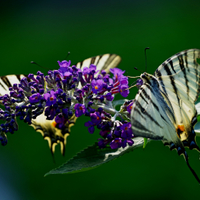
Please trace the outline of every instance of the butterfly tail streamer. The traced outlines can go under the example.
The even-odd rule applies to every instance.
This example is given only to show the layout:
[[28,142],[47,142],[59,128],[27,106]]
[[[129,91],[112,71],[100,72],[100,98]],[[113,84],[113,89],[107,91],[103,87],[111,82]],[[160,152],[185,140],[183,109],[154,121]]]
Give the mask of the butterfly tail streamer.
[[192,173],[195,178],[198,182],[200,185],[200,180],[198,176],[191,166],[190,166],[187,153],[185,151],[184,155],[186,163],[188,167]]

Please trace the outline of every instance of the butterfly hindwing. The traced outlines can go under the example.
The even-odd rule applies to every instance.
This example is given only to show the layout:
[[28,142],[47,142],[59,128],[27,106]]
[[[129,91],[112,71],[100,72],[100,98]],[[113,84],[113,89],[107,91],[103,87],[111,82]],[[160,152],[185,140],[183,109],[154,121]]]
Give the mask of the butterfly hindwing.
[[[36,131],[41,133],[44,139],[48,140],[48,144],[52,154],[53,154],[55,150],[55,146],[59,143],[60,143],[61,153],[64,155],[67,138],[70,134],[70,129],[75,123],[77,119],[74,114],[65,125],[65,129],[61,130],[57,128],[52,124],[54,124],[54,120],[46,120],[46,115],[45,117],[44,113],[40,115],[37,118],[32,120],[32,124],[31,125]],[[114,68],[119,64],[121,60],[120,56],[119,56],[115,54],[105,54],[93,57],[83,60],[83,61],[76,64],[76,67],[82,69],[85,67],[89,67],[92,63],[93,64],[97,66],[97,70],[100,70],[94,75],[96,76],[103,70],[104,70],[108,73],[110,68]],[[9,94],[9,87],[11,87],[14,83],[19,84],[21,79],[24,77],[28,77],[25,75],[6,75],[8,76],[4,76],[0,77],[0,96],[7,94]],[[82,87],[79,83],[79,90]]]
[[67,142],[67,138],[70,134],[71,128],[75,124],[77,117],[75,117],[75,115],[72,116],[65,125],[65,129],[61,130],[53,126],[54,120],[46,120],[46,118],[43,113],[42,115],[39,115],[36,119],[32,120],[32,124],[31,125],[36,131],[41,133],[44,139],[48,140],[48,144],[52,154],[55,152],[55,147],[59,142],[60,144],[61,152],[64,156],[65,151],[65,147]]

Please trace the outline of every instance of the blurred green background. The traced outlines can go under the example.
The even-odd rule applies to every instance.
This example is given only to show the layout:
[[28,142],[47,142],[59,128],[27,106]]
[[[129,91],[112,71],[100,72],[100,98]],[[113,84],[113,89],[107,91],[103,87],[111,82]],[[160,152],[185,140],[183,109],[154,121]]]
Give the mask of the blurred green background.
[[[200,36],[199,15],[200,1],[189,0],[148,1],[142,0],[138,1],[128,0],[109,0],[93,1],[85,0],[51,1],[37,0],[33,1],[17,0],[13,1],[0,1],[0,50],[1,54],[0,63],[1,75],[35,73],[39,70],[46,73],[45,69],[29,64],[32,60],[49,69],[58,69],[57,60],[64,60],[68,51],[72,52],[68,58],[74,63],[89,57],[106,53],[115,53],[123,57],[119,67],[126,71],[126,75],[140,75],[139,71],[134,70],[134,66],[144,71],[145,67],[144,48],[148,46],[152,49],[147,51],[148,62],[147,72],[152,74],[162,62],[177,52],[191,48],[200,48]],[[50,170],[60,165],[85,147],[94,143],[98,137],[98,133],[91,135],[83,125],[86,120],[83,116],[72,129],[72,133],[68,140],[65,158],[60,153],[59,145],[56,149],[55,157],[56,163],[53,162],[46,140],[44,141],[39,133],[35,132],[33,128],[19,121],[19,131],[12,135],[8,134],[8,144],[4,147],[0,146],[0,199],[19,200],[28,199],[32,200],[53,199],[81,199],[85,200],[112,199],[118,200],[123,199],[183,199],[200,199],[199,185],[188,168],[182,156],[178,156],[176,151],[171,151],[159,141],[149,143],[145,149],[140,148],[114,161],[92,170],[81,173],[65,175],[52,175],[44,178],[44,174]],[[190,163],[200,177],[200,161],[198,152],[188,150]],[[129,99],[134,98],[137,89],[132,89]],[[200,137],[196,140],[200,145]]]

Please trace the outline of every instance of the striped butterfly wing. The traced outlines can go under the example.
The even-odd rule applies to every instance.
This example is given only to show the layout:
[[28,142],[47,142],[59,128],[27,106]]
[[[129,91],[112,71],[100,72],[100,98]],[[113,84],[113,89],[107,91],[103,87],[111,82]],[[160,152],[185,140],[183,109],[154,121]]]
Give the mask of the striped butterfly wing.
[[20,75],[13,75],[1,76],[0,79],[0,96],[2,96],[6,94],[9,94],[10,90],[9,92],[9,87],[13,87],[11,86],[16,83],[17,84],[19,84],[21,79],[26,76],[22,74]]
[[[55,121],[53,120],[46,120],[46,118],[43,113],[36,118],[37,119],[32,120],[32,124],[31,125],[36,131],[41,133],[44,139],[48,140],[48,144],[52,154],[53,154],[55,150],[55,146],[59,143],[60,143],[61,152],[64,156],[67,139],[67,138],[70,134],[70,129],[75,123],[77,118],[76,118],[74,114],[68,121],[65,125],[65,130],[63,131],[59,130],[51,124]],[[121,60],[120,56],[119,56],[115,54],[106,54],[102,55],[86,59],[83,61],[76,64],[77,68],[81,69],[85,67],[89,67],[92,64],[96,65],[99,71],[96,75],[96,76],[103,70],[104,70],[108,73],[110,68],[114,68],[119,64]],[[26,75],[7,75],[9,76],[4,76],[0,77],[0,95],[9,94],[9,87],[10,87],[15,83],[20,83],[20,80]],[[81,88],[81,84],[77,87]]]
[[86,59],[83,61],[76,64],[77,68],[89,67],[92,63],[93,64],[97,66],[97,70],[99,70],[99,72],[95,75],[97,75],[103,70],[104,70],[107,72],[105,73],[109,73],[110,68],[114,68],[120,63],[121,59],[121,57],[115,54],[103,54],[105,55],[101,55]]
[[131,118],[132,128],[135,135],[154,139],[161,139],[166,145],[170,145],[170,149],[176,148],[179,154],[183,154],[187,164],[193,174],[200,184],[200,181],[193,169],[190,166],[188,162],[188,157],[184,147],[186,146],[191,149],[195,148],[200,150],[195,141],[195,137],[194,126],[197,120],[196,119],[197,112],[194,103],[197,99],[199,95],[200,79],[200,67],[196,60],[200,57],[200,50],[196,49],[190,49],[179,53],[166,60],[162,65],[160,65],[154,74],[154,76],[146,73],[142,74],[141,76],[143,83],[136,96],[135,100],[135,104],[132,109]]
[[171,109],[170,103],[168,99],[159,89],[159,85],[158,85],[156,80],[153,76],[149,75],[151,79],[150,81],[143,84],[140,88],[137,95],[136,95],[132,109],[131,118],[132,129],[135,137],[140,136],[148,138],[160,140],[164,140],[165,138],[170,137],[169,134],[170,133],[173,135],[175,132],[175,126],[174,128],[175,120],[174,115]]
[[[195,148],[199,149],[195,142],[195,134],[193,128],[197,120],[196,118],[197,112],[194,104],[197,99],[199,95],[200,89],[200,66],[197,61],[198,58],[200,58],[200,49],[192,49],[184,51],[180,52],[168,59],[161,65],[157,69],[154,74],[157,78],[160,85],[160,89],[167,95],[172,105],[174,113],[176,120],[176,126],[178,137],[183,143],[185,147],[186,146],[190,147],[191,149]],[[171,141],[166,141],[167,144]]]

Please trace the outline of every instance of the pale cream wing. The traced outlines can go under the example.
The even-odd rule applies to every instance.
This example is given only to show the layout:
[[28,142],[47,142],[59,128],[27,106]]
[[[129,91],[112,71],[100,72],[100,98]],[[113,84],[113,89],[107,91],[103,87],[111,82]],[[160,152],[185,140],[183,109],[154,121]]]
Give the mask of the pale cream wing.
[[[159,82],[161,90],[165,92],[169,99],[172,105],[174,112],[177,124],[177,126],[182,126],[182,130],[179,131],[179,135],[182,142],[183,140],[185,145],[190,147],[190,143],[195,140],[195,135],[193,129],[194,124],[195,126],[197,112],[194,104],[197,99],[199,95],[200,87],[200,66],[197,61],[198,58],[200,58],[200,49],[190,49],[176,54],[170,58],[166,60],[163,64],[158,67],[154,74],[157,78]],[[193,145],[195,149],[198,146]]]
[[176,133],[175,123],[176,124],[173,112],[167,101],[168,101],[167,97],[160,91],[158,85],[154,83],[152,78],[149,83],[146,83],[142,85],[137,94],[132,108],[131,117],[132,131],[133,129],[134,136],[138,137],[144,137],[153,139],[166,141],[175,143],[179,145],[183,146],[180,141]]

